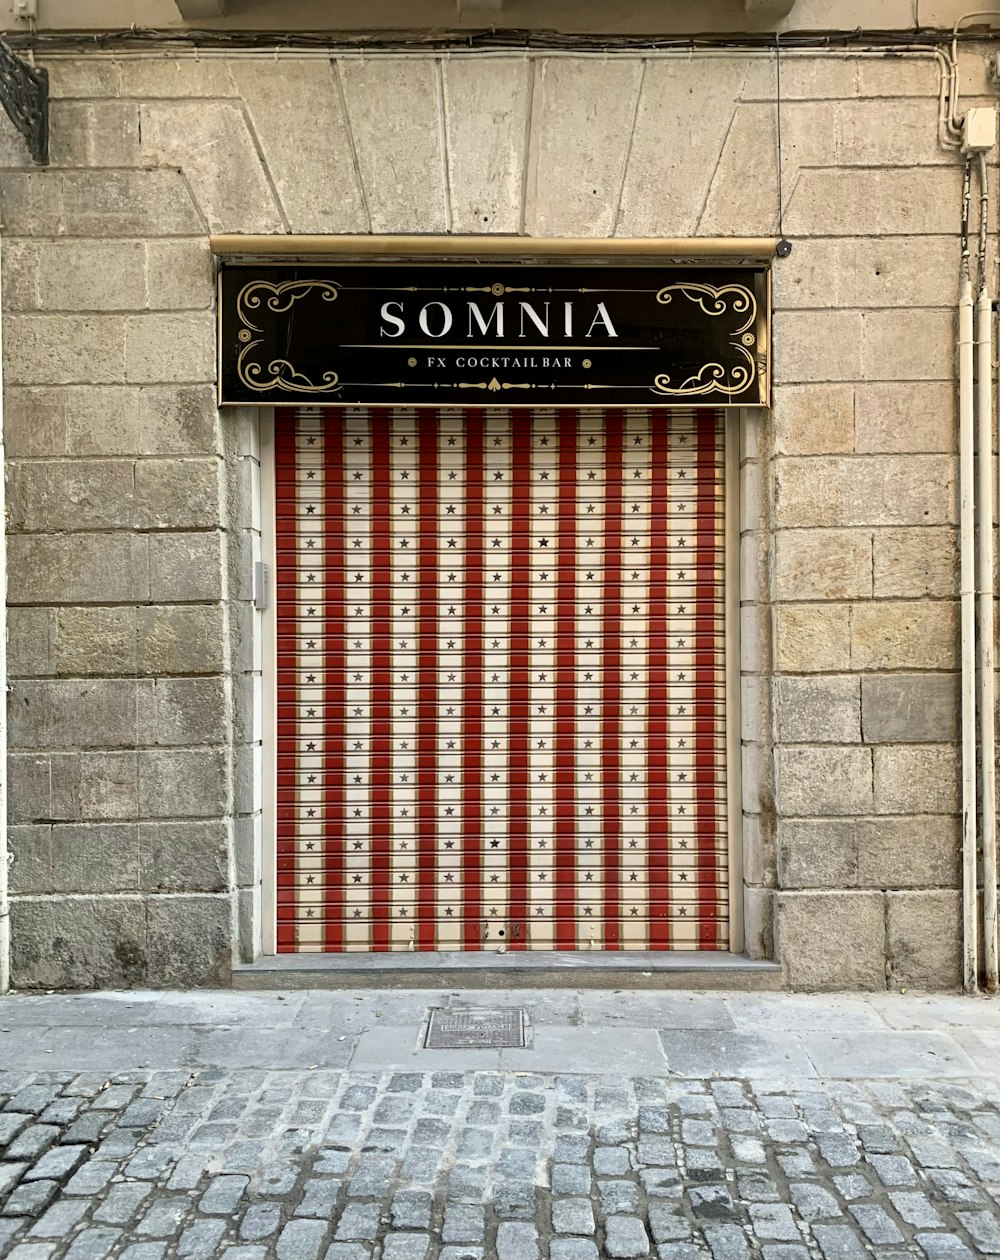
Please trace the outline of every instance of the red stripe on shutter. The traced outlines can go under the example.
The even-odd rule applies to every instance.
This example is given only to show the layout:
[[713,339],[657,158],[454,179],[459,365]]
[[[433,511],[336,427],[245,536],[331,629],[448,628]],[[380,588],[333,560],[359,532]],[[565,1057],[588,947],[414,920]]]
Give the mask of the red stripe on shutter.
[[437,855],[436,850],[437,825],[438,585],[438,426],[436,412],[421,409],[417,415],[419,505],[418,692],[417,781],[418,839],[418,901],[419,929],[417,943],[420,950],[433,950],[436,946]]
[[371,468],[371,553],[372,575],[371,606],[371,747],[370,864],[372,947],[377,952],[388,951],[390,942],[391,817],[392,713],[391,659],[392,655],[392,550],[390,434],[390,414],[379,410],[372,415]]
[[669,853],[669,831],[667,817],[669,797],[669,749],[665,720],[651,716],[657,711],[665,715],[668,695],[668,622],[667,583],[669,512],[668,495],[668,418],[654,414],[651,423],[649,538],[648,656],[649,702],[647,709],[647,755],[648,885],[649,945],[651,949],[668,949],[670,944]]
[[561,411],[558,416],[558,549],[557,553],[555,734],[556,876],[556,949],[571,950],[576,947],[576,818],[575,712],[576,698],[576,584],[577,412]]
[[344,742],[345,738],[346,670],[345,650],[346,624],[343,589],[345,577],[344,539],[344,438],[342,412],[326,412],[323,417],[325,517],[324,526],[326,595],[325,600],[325,685],[324,689],[325,783],[325,946],[328,951],[342,951],[344,942],[345,835],[344,830],[345,786]]
[[717,517],[715,475],[717,456],[717,413],[699,410],[696,414],[697,432],[697,483],[695,645],[695,678],[696,826],[698,862],[699,944],[704,949],[717,949],[718,888],[716,867],[717,829],[716,677],[717,673],[715,636],[716,556]]
[[602,657],[603,667],[602,700],[602,746],[604,907],[604,945],[607,950],[620,949],[621,841],[621,737],[622,587],[621,540],[622,524],[624,417],[619,410],[607,414],[605,434],[604,572]]
[[519,935],[513,928],[508,934],[509,949],[524,950],[529,929],[526,921],[527,903],[529,807],[530,603],[531,412],[515,410],[512,414],[511,595],[509,733],[508,763],[509,767],[509,916],[511,923],[524,925]]
[[463,876],[464,883],[463,940],[465,950],[480,950],[482,946],[483,800],[483,780],[484,565],[484,417],[481,411],[470,411],[466,417],[465,598],[464,626],[463,769]]

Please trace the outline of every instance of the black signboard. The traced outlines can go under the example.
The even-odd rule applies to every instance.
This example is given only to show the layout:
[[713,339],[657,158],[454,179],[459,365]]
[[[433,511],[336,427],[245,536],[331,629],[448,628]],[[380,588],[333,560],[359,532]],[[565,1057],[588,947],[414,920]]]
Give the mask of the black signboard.
[[609,407],[755,406],[768,404],[768,273],[754,268],[546,266],[484,261],[470,265],[418,264],[359,265],[341,264],[224,265],[220,275],[220,402],[230,404]]

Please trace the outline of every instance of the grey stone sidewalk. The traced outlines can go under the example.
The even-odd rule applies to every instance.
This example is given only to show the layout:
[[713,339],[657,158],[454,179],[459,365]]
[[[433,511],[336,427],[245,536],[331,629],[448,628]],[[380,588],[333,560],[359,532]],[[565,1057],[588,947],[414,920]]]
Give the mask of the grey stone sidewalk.
[[1000,1252],[1000,1003],[914,995],[826,996],[504,992],[497,1003],[523,1006],[532,1026],[528,1048],[515,1051],[426,1051],[417,1044],[429,1006],[489,1005],[487,994],[365,992],[277,994],[194,993],[11,997],[0,1003],[0,1253],[20,1260],[207,1259],[253,1260],[569,1260],[653,1255],[665,1260],[862,1260],[868,1256],[952,1260]]

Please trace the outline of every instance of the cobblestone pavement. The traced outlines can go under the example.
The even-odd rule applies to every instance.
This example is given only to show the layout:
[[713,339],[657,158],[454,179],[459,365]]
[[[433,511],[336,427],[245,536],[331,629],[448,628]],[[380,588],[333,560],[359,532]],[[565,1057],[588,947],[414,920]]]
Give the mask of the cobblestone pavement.
[[214,1069],[200,1072],[127,1072],[105,1080],[99,1073],[0,1074],[0,1252],[16,1260],[100,1260],[104,1257],[263,1260],[426,1259],[575,1260],[658,1255],[664,1260],[737,1260],[759,1254],[766,1260],[860,1260],[868,1254],[946,1260],[1000,1253],[1000,1084],[985,1090],[953,1083],[838,1082],[812,1089],[731,1079],[705,1082],[497,1073],[354,1073]]
[[[182,1260],[433,1260],[577,1260],[650,1256],[668,1260],[863,1260],[868,1256],[949,1260],[1000,1253],[1000,1075],[950,1075],[923,1070],[812,1078],[774,1068],[741,1076],[475,1070],[464,1052],[454,1052],[454,1070],[256,1067],[56,1071],[0,1070],[0,1255],[22,1260],[178,1257]],[[57,999],[19,999],[0,1005],[4,1027],[46,1011]],[[95,1053],[94,1029],[76,1028],[81,1052]],[[310,1043],[341,1035],[334,1025],[308,1030]],[[636,1030],[620,1029],[623,1047]]]

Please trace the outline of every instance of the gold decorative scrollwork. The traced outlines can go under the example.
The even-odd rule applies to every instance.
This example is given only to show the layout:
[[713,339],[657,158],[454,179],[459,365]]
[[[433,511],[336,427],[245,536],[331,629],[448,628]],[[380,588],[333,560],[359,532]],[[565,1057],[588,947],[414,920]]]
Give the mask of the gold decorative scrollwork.
[[720,316],[731,312],[738,315],[746,314],[747,318],[731,335],[738,336],[750,328],[757,316],[757,301],[751,290],[742,285],[734,284],[715,286],[700,282],[685,281],[664,287],[658,291],[656,299],[660,304],[670,304],[675,292],[679,292],[696,304],[709,316]]
[[655,392],[672,396],[695,397],[717,392],[732,397],[744,392],[754,380],[756,368],[753,356],[740,345],[733,346],[746,361],[746,366],[742,363],[727,368],[716,362],[707,363],[678,386],[671,385],[671,378],[665,373],[658,374],[650,388]]
[[746,317],[730,334],[730,347],[743,361],[727,368],[718,362],[708,362],[678,385],[672,385],[669,374],[659,373],[650,387],[652,392],[678,397],[696,397],[719,392],[731,398],[747,390],[757,375],[757,366],[753,355],[747,347],[754,345],[756,337],[748,331],[755,323],[757,316],[757,301],[752,291],[743,285],[733,284],[715,286],[702,282],[684,281],[664,287],[657,292],[656,299],[660,304],[669,304],[678,292],[700,307],[707,316],[718,317],[727,314]]
[[253,338],[251,334],[263,332],[261,325],[255,322],[257,311],[263,308],[276,314],[288,311],[296,300],[314,290],[320,293],[324,301],[331,302],[337,299],[339,286],[334,282],[315,279],[286,281],[276,284],[259,279],[246,284],[238,293],[236,305],[238,317],[243,325],[238,334],[239,341],[243,343],[237,362],[237,373],[244,385],[257,393],[276,389],[305,394],[332,391],[339,387],[339,374],[332,370],[322,373],[322,382],[316,383],[304,374],[297,371],[288,359],[274,359],[266,367],[250,358],[251,352],[265,341],[263,337]]

